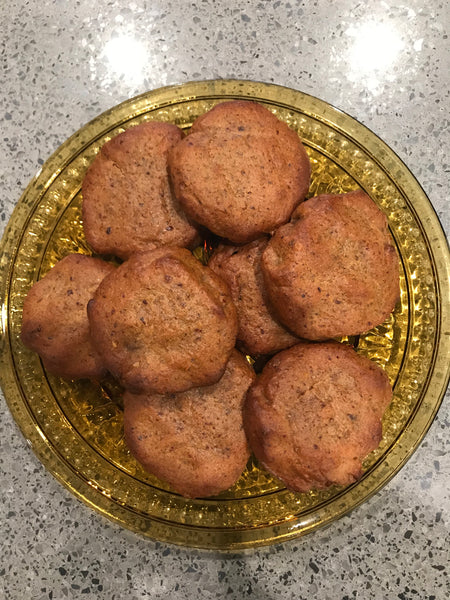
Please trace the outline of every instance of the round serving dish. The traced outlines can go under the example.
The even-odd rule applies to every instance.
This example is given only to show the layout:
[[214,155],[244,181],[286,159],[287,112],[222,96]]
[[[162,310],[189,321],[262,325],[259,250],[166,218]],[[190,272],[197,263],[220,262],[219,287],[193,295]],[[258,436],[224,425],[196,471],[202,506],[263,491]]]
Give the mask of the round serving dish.
[[[26,189],[18,203],[5,232],[0,249],[0,291],[2,304],[0,338],[0,374],[2,387],[11,412],[35,453],[50,472],[86,504],[131,530],[159,540],[190,546],[230,550],[272,543],[303,535],[336,519],[358,506],[389,481],[416,449],[428,429],[438,409],[448,383],[450,338],[443,333],[450,329],[449,252],[446,239],[431,204],[410,171],[380,138],[349,116],[316,98],[284,87],[247,81],[222,80],[190,83],[154,90],[116,106],[80,129],[51,156]],[[103,143],[127,128],[149,120],[169,121],[187,130],[195,119],[217,103],[229,99],[246,99],[259,101],[300,134],[310,156],[313,170],[310,196],[327,192],[345,192],[359,187],[366,191],[386,214],[401,262],[401,299],[389,321],[353,341],[358,351],[380,364],[387,372],[394,389],[394,399],[384,418],[382,444],[366,458],[364,476],[354,485],[304,494],[292,493],[251,460],[238,483],[231,489],[215,498],[188,500],[172,492],[167,485],[148,474],[132,458],[124,445],[120,394],[113,383],[67,382],[47,374],[38,356],[24,348],[20,341],[22,304],[30,286],[64,256],[72,252],[91,253],[83,235],[81,215],[81,185],[85,172]]]

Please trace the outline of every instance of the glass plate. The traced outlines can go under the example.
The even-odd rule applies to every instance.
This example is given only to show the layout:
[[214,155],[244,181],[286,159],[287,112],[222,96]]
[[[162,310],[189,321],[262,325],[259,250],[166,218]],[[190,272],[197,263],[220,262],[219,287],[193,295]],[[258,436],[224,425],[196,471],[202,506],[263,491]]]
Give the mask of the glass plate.
[[[421,441],[439,407],[448,379],[449,337],[442,334],[450,329],[449,256],[446,240],[436,216],[422,189],[403,163],[376,135],[347,115],[314,97],[283,87],[254,82],[221,80],[185,84],[156,90],[127,101],[99,116],[68,139],[36,174],[17,205],[4,236],[0,250],[1,338],[1,382],[10,410],[35,453],[53,475],[86,504],[129,529],[156,539],[189,546],[225,549],[236,549],[277,542],[307,533],[342,516],[376,492],[399,470]],[[293,493],[251,461],[235,487],[215,498],[188,500],[172,492],[166,485],[143,471],[124,446],[120,395],[111,381],[99,386],[85,381],[74,383],[63,381],[46,373],[37,355],[24,348],[19,339],[23,301],[31,285],[69,252],[91,253],[82,234],[80,186],[86,170],[103,143],[127,128],[143,121],[162,120],[188,129],[194,119],[220,101],[242,98],[259,101],[300,134],[311,158],[313,172],[310,196],[326,192],[345,192],[360,186],[386,213],[401,261],[401,300],[389,321],[353,341],[358,351],[382,365],[394,386],[394,399],[385,416],[382,444],[366,459],[363,479],[348,487],[334,487],[324,492]]]

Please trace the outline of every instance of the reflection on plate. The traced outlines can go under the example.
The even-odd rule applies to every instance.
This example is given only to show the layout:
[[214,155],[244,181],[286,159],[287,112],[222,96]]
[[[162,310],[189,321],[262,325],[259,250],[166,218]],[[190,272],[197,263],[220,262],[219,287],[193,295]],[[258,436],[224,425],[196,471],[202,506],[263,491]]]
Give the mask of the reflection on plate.
[[[157,539],[190,546],[233,549],[271,543],[302,535],[343,515],[377,491],[398,471],[419,443],[435,416],[447,384],[449,342],[442,333],[450,324],[449,259],[446,241],[429,201],[407,168],[379,138],[348,116],[313,97],[279,86],[242,81],[214,81],[193,83],[156,90],[130,100],[106,112],[77,132],[49,159],[21,197],[2,242],[0,270],[1,316],[1,382],[12,414],[43,464],[73,493],[99,512],[135,531]],[[98,386],[88,382],[67,383],[46,373],[38,357],[23,347],[19,340],[22,304],[30,286],[66,254],[74,252],[90,253],[82,232],[80,187],[85,171],[103,143],[130,126],[149,120],[169,121],[187,129],[195,118],[222,100],[244,98],[260,101],[301,135],[314,167],[310,195],[327,192],[345,192],[361,186],[385,212],[401,259],[401,300],[389,321],[358,339],[358,351],[384,366],[394,387],[394,399],[384,419],[384,434],[380,447],[366,459],[363,479],[348,487],[295,495],[251,461],[236,486],[216,498],[187,500],[172,492],[165,484],[145,473],[127,452],[123,439],[120,394],[111,381]]]

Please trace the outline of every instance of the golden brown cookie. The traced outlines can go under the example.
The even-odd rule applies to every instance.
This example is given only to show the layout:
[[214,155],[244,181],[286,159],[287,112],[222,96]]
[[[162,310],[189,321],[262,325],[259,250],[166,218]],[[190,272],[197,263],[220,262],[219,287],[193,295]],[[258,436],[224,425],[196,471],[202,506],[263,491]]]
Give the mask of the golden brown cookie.
[[125,259],[135,252],[165,245],[192,247],[199,241],[197,230],[188,220],[171,192],[167,171],[167,155],[170,149],[180,141],[183,133],[176,125],[160,122],[147,122],[131,128],[118,135],[104,145],[87,172],[82,185],[83,203],[82,209],[84,230],[87,241],[96,252],[104,254],[113,254]]
[[124,420],[125,440],[133,456],[151,473],[170,484],[174,491],[188,497],[203,497],[217,494],[229,488],[237,481],[245,467],[249,456],[249,450],[243,426],[242,408],[246,393],[254,378],[254,372],[245,359],[238,351],[233,350],[223,376],[218,382],[210,386],[195,388],[182,393],[161,395],[157,394],[135,395],[126,392],[124,398]]
[[251,449],[265,468],[285,483],[288,488],[302,492],[326,488],[334,484],[348,485],[362,476],[362,460],[379,445],[382,434],[381,419],[391,399],[392,393],[387,376],[379,366],[354,351],[351,347],[333,342],[323,343],[301,343],[281,352],[271,359],[249,391],[244,411],[244,423]]
[[237,337],[247,352],[252,355],[265,354],[271,354],[295,344],[299,340],[276,320],[267,301],[263,278],[260,265],[262,253],[267,245],[268,239],[262,238],[242,246],[220,245],[214,252],[208,264],[229,286],[237,311],[239,327]]
[[184,391],[192,387],[215,383],[222,375],[236,339],[237,327],[236,311],[227,286],[212,270],[204,266],[186,249],[164,247],[151,251],[134,255],[103,281],[88,306],[88,312],[93,340],[107,367],[125,387],[134,393],[158,392],[165,393]]
[[25,346],[39,354],[47,370],[52,373],[68,379],[90,378],[99,379],[106,373],[105,365],[92,345],[87,314],[87,305],[103,278],[115,269],[112,265],[102,260],[83,255],[73,254],[62,259],[41,279],[34,284],[24,301],[21,334],[21,339]]
[[310,163],[306,152],[297,134],[259,103],[246,101],[233,101],[220,104],[194,122],[190,134],[172,149],[169,155],[169,167],[175,194],[190,217],[216,234],[237,243],[245,243],[271,232],[278,226],[288,220],[293,210],[306,196],[310,180]]
[[360,190],[345,194],[335,195],[322,195],[308,200],[300,205],[293,214],[291,221],[277,230],[264,251],[261,264],[269,299],[279,320],[299,336],[307,339],[318,340],[362,333],[385,321],[393,310],[399,297],[399,262],[387,224],[387,219],[367,194]]

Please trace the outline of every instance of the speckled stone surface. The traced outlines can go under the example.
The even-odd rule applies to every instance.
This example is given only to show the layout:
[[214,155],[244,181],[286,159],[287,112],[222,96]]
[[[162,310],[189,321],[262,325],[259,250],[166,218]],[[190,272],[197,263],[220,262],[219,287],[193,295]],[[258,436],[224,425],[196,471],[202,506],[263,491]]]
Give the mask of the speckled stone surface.
[[[277,83],[318,96],[357,118],[383,138],[403,159],[425,189],[448,233],[450,224],[448,148],[450,144],[449,126],[450,52],[447,34],[450,21],[450,4],[443,1],[368,2],[334,1],[245,1],[108,0],[65,2],[54,0],[14,0],[0,3],[1,37],[0,154],[0,235],[26,184],[52,152],[74,131],[104,110],[136,94],[172,83],[215,78],[242,78]],[[32,454],[1,397],[0,430],[0,598],[33,600],[94,597],[100,599],[278,599],[392,599],[443,600],[450,596],[450,399],[448,394],[429,432],[412,458],[384,489],[352,513],[327,528],[295,541],[234,555],[181,548],[143,539],[109,522],[78,501],[53,478]],[[130,64],[125,49],[134,56]]]

